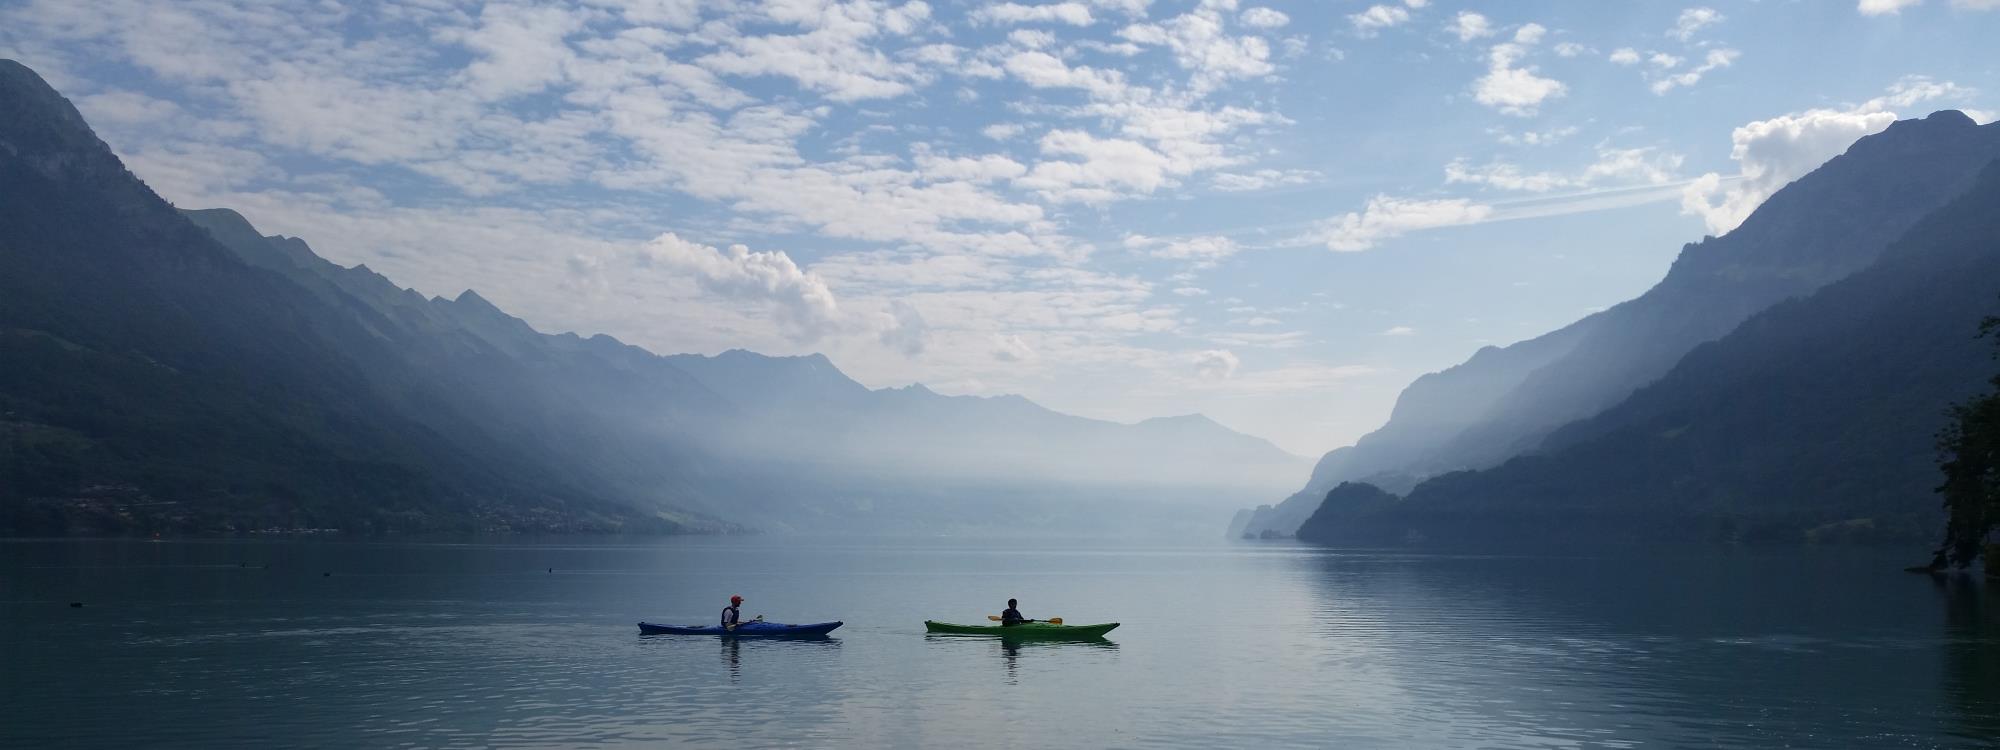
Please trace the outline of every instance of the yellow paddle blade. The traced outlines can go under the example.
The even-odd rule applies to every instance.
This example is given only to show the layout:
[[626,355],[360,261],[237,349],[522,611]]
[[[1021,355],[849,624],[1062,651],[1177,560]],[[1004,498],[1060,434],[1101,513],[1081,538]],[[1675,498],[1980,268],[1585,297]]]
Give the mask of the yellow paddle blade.
[[1045,621],[1051,624],[1059,625],[1063,624],[1063,619],[1059,617],[1054,618],[1050,618]]
[[992,621],[1002,621],[1002,617],[995,615],[989,615],[988,619]]

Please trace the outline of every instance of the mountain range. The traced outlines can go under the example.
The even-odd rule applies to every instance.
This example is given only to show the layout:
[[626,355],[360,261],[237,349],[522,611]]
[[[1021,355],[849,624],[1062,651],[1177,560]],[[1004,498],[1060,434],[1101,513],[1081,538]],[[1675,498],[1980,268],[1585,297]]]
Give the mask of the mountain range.
[[[1980,126],[1960,112],[1942,111],[1923,119],[1899,121],[1883,132],[1860,139],[1843,154],[1775,193],[1732,232],[1687,245],[1661,282],[1639,297],[1545,335],[1505,347],[1483,348],[1462,365],[1420,377],[1401,394],[1387,424],[1348,447],[1332,451],[1318,462],[1305,488],[1278,504],[1238,514],[1230,533],[1289,535],[1320,509],[1330,490],[1349,482],[1366,482],[1411,499],[1441,490],[1445,483],[1500,481],[1503,471],[1475,480],[1466,475],[1514,460],[1528,465],[1600,433],[1612,410],[1638,408],[1646,389],[1687,364],[1690,357],[1783,303],[1809,296],[1873,266],[1911,229],[1973,188],[1985,166],[2000,156],[2000,125]],[[1932,417],[1957,390],[1934,383],[1938,389],[1921,394]],[[1817,492],[1804,485],[1759,487],[1763,493]],[[1871,335],[1902,336],[1909,333],[1878,327]],[[1898,492],[1912,487],[1906,476]]]
[[1971,189],[1911,228],[1870,266],[1801,298],[1788,300],[1762,311],[1716,341],[1699,345],[1662,377],[1609,410],[1554,431],[1536,452],[1485,470],[1450,473],[1422,482],[1400,500],[1360,482],[1340,485],[1298,531],[1299,538],[1327,542],[1377,542],[1403,539],[1541,543],[1547,540],[1934,541],[1943,525],[1933,436],[1947,424],[1945,407],[1980,392],[1994,369],[1992,342],[1977,339],[1978,323],[2000,306],[2000,161],[1990,162]]
[[662,356],[604,335],[544,334],[469,290],[451,299],[422,296],[363,266],[343,267],[320,258],[301,238],[266,236],[234,210],[176,210],[131,174],[67,101],[24,65],[0,60],[0,263],[0,430],[0,534],[336,528],[366,532],[855,530],[903,532],[1129,529],[1133,517],[1188,524],[1293,481],[1307,461],[1197,415],[1123,424],[1059,414],[1019,397],[945,396],[922,386],[871,390],[845,376],[825,356],[771,357],[746,351]]

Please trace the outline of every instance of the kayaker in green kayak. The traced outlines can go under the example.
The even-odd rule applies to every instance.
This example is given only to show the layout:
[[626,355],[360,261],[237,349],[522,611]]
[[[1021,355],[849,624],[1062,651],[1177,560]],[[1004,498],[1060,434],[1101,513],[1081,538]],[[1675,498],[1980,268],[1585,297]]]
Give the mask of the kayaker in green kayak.
[[1003,611],[1001,618],[1003,626],[1012,626],[1036,621],[1025,618],[1017,609],[1017,600],[1010,598],[1007,602],[1007,608]]

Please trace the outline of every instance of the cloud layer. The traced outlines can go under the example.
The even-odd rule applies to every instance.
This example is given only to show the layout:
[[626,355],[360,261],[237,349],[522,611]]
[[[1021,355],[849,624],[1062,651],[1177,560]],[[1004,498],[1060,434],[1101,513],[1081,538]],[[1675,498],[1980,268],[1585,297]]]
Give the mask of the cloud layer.
[[[302,236],[337,261],[366,264],[429,294],[472,288],[543,327],[612,333],[661,351],[822,351],[874,386],[921,380],[953,393],[1025,392],[1059,407],[1118,419],[1219,408],[1307,452],[1333,431],[1360,432],[1402,377],[1453,362],[1467,346],[1519,337],[1555,320],[1533,300],[1507,302],[1517,314],[1424,316],[1467,301],[1399,296],[1391,289],[1425,289],[1426,232],[1656,203],[1678,233],[1729,227],[1774,189],[1895,114],[1980,101],[1946,77],[1905,79],[1879,103],[1823,104],[1872,94],[1905,70],[1824,90],[1769,89],[1770,70],[1798,57],[1770,50],[1768,6],[1619,6],[1566,18],[1525,7],[1389,0],[1334,6],[1231,0],[1011,0],[951,4],[914,0],[580,0],[347,4],[300,0],[18,0],[0,7],[0,55],[23,59],[61,87],[146,181],[178,204],[236,206],[267,230]],[[1975,35],[1989,1],[1869,3],[1836,14],[1885,36],[1901,25]],[[1740,94],[1778,102],[1756,122],[1712,121],[1720,86],[1759,86]],[[1631,241],[1671,248],[1687,237],[1660,233]],[[1550,299],[1565,314],[1605,299]],[[1334,270],[1364,266],[1385,276],[1359,281]],[[1909,44],[1884,65],[1901,66],[1924,50]],[[1518,266],[1539,250],[1495,249]],[[1676,198],[1695,219],[1673,219]]]

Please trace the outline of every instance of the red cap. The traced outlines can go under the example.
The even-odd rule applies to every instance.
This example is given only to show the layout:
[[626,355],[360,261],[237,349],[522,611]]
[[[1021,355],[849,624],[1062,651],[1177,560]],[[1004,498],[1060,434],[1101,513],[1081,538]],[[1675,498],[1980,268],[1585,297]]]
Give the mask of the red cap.
[[738,595],[734,595],[729,598],[732,603],[740,603],[744,600],[742,596]]

